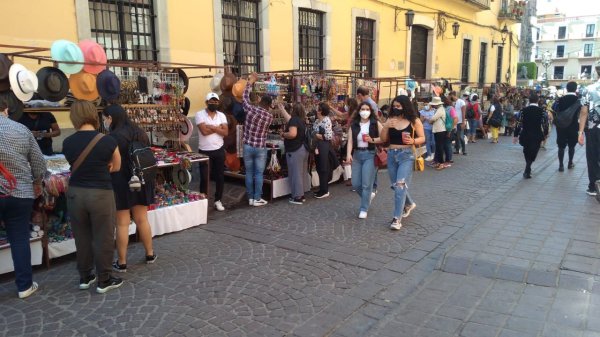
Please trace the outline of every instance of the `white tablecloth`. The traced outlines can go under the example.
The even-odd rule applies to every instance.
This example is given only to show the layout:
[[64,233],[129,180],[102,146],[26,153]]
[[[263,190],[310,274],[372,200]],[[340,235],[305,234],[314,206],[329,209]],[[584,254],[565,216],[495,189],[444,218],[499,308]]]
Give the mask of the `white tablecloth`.
[[[289,179],[289,177],[286,177],[272,181],[273,198],[277,198],[283,196],[291,194],[291,189]],[[307,172],[305,182],[305,192],[310,191],[311,186],[310,185],[311,178]]]
[[[0,250],[0,274],[2,274],[14,271],[11,251],[9,247],[4,249]],[[42,262],[42,257],[43,253],[42,244],[41,240],[30,243],[31,251],[31,261],[32,265],[40,265]]]
[[148,212],[148,219],[152,229],[152,235],[155,236],[183,230],[192,227],[207,223],[208,200],[206,199],[178,205],[162,208],[154,210]]

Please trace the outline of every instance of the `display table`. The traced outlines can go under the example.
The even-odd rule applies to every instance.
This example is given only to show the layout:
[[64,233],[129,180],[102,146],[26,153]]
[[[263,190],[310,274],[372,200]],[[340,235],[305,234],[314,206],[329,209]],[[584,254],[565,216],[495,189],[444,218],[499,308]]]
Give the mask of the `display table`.
[[[67,239],[67,240],[56,242],[48,242],[48,255],[50,259],[52,259],[67,255],[76,252],[75,239]],[[136,227],[134,223],[129,224],[129,234],[132,235],[136,233]]]
[[152,236],[162,235],[168,233],[179,231],[196,226],[207,223],[207,218],[208,200],[206,199],[200,200],[163,208],[156,209],[148,212],[148,218],[152,231]]
[[[271,182],[272,192],[271,190],[272,198],[276,198],[284,196],[291,194],[291,189],[289,179],[289,177],[285,177],[280,179],[274,180]],[[304,190],[306,192],[310,191],[311,187],[311,177],[307,174],[306,174]]]
[[[2,274],[14,271],[12,256],[10,248],[10,245],[7,244],[0,246],[0,274]],[[31,256],[31,265],[38,265],[42,264],[43,249],[41,237],[36,239],[30,240]]]

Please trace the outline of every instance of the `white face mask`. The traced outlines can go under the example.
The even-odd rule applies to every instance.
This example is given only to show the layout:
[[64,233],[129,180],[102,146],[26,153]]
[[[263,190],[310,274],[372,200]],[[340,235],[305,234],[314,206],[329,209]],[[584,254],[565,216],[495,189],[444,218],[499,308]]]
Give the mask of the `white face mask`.
[[103,123],[104,127],[106,130],[110,130],[110,128],[111,122],[107,120],[104,120]]
[[360,112],[359,113],[361,118],[366,119],[370,117],[371,113],[371,111],[369,110],[360,110]]
[[424,109],[428,111],[429,109],[430,111],[430,106],[429,105],[425,105]]
[[344,111],[347,112],[348,112],[348,108],[349,109],[347,105],[344,106]]

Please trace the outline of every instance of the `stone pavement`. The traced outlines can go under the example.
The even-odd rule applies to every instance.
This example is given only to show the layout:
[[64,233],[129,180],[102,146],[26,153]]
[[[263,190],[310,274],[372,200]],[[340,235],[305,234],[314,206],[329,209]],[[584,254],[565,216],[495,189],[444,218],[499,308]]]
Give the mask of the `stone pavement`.
[[414,176],[411,192],[419,205],[398,233],[387,229],[393,207],[386,171],[379,174],[380,189],[366,220],[357,219],[358,197],[342,184],[333,185],[331,199],[310,199],[304,206],[292,205],[281,199],[262,208],[243,207],[222,213],[211,213],[208,225],[154,239],[158,262],[149,266],[142,264],[143,250],[139,242],[130,245],[130,267],[122,287],[105,295],[76,290],[77,278],[73,257],[53,264],[49,270],[38,268],[33,276],[41,285],[40,292],[26,300],[16,300],[11,277],[0,278],[0,335],[13,336],[351,336],[596,336],[600,326],[594,319],[600,311],[598,278],[600,257],[598,229],[600,205],[585,193],[585,161],[582,149],[578,149],[576,169],[561,173],[556,172],[555,147],[542,152],[534,167],[534,179],[522,181],[523,161],[520,146],[511,145],[506,137],[497,146],[482,141],[469,146],[469,156],[456,156],[454,167],[440,172],[429,170]]

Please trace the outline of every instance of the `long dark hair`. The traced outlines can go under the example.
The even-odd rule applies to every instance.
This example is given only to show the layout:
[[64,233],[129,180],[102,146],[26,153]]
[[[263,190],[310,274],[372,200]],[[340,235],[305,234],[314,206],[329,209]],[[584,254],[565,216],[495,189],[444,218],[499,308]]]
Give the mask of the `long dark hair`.
[[302,105],[298,103],[294,103],[292,106],[291,112],[291,116],[295,116],[301,119],[302,122],[305,122],[306,117],[306,113],[303,105]]
[[126,137],[128,141],[134,140],[138,140],[143,142],[147,142],[147,135],[141,128],[131,121],[125,109],[121,105],[115,104],[107,107],[102,111],[103,116],[113,118],[110,126],[111,132],[122,134]]
[[[393,117],[400,116],[408,120],[412,123],[414,123],[417,117],[414,107],[409,97],[404,95],[400,95],[395,98],[394,99],[391,104],[392,108],[389,114],[389,117]],[[397,102],[401,104],[402,108],[401,113],[396,113],[393,107],[393,102]]]
[[370,112],[370,116],[369,119],[372,120],[376,119],[376,116],[374,111],[372,107],[369,103],[365,102],[363,102],[359,104],[356,110],[352,116],[352,121],[355,123],[360,123],[361,119],[360,114],[361,107],[365,105],[369,107]]
[[330,108],[328,104],[324,102],[320,102],[322,103],[319,103],[318,107],[321,112],[321,115],[324,117],[328,116],[330,113]]
[[443,95],[440,97],[443,103],[444,107],[447,107],[452,106],[452,103],[449,97],[444,95]]

